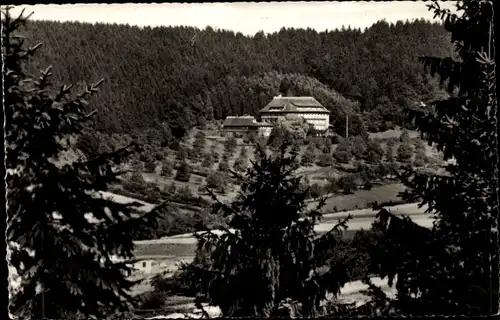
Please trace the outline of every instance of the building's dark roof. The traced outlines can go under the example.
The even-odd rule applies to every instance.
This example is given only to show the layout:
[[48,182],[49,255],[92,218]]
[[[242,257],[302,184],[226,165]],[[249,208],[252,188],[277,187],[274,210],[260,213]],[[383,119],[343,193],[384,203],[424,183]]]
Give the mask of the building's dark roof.
[[[269,113],[278,112],[293,113],[308,112],[312,112],[331,113],[323,106],[313,97],[274,97],[272,101],[262,109],[261,108],[260,112],[271,112]],[[303,110],[306,108],[308,110]]]
[[223,124],[223,127],[246,127],[257,126],[257,124],[256,119],[252,116],[243,116],[239,117],[233,116],[227,116]]

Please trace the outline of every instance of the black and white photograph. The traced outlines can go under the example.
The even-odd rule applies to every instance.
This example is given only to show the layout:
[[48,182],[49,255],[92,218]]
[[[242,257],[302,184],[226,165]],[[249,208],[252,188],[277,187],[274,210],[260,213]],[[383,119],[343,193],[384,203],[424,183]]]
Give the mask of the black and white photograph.
[[9,319],[159,319],[480,316],[499,314],[499,204],[495,34],[497,2],[484,0],[388,1],[78,3],[1,4],[2,94],[5,183],[6,300]]

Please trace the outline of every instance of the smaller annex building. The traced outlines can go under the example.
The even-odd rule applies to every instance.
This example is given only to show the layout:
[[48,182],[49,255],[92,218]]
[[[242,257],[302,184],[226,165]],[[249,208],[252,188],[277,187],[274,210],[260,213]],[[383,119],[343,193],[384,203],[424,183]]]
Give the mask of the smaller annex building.
[[276,122],[281,118],[285,118],[291,115],[300,117],[310,124],[319,132],[327,132],[329,128],[330,112],[313,97],[309,96],[297,97],[288,97],[276,96],[272,101],[259,111],[261,120],[267,122]]
[[269,136],[271,132],[273,127],[273,123],[263,122],[259,122],[252,116],[227,116],[222,126],[222,132],[225,134],[243,134],[253,132],[258,135]]

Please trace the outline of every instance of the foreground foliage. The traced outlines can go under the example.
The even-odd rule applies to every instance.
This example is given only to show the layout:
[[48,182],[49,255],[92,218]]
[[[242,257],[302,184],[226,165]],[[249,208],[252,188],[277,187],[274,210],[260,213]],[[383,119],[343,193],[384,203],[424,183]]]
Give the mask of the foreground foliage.
[[393,311],[402,314],[449,314],[481,315],[497,313],[498,307],[498,158],[495,80],[495,54],[493,26],[493,5],[490,1],[459,1],[457,5],[459,16],[442,9],[436,4],[429,7],[445,20],[445,27],[450,31],[459,56],[458,60],[427,57],[421,59],[431,72],[439,75],[443,83],[447,83],[451,97],[412,109],[410,114],[423,138],[443,152],[445,159],[454,159],[455,163],[446,166],[446,175],[437,175],[408,169],[401,178],[410,189],[405,196],[410,199],[422,199],[422,204],[429,205],[429,213],[437,219],[431,230],[419,227],[407,219],[398,219],[385,209],[380,212],[380,228],[385,232],[388,239],[382,271],[391,281],[396,277],[397,299],[392,303]]
[[85,162],[60,163],[61,154],[68,150],[71,144],[70,137],[80,135],[84,122],[94,114],[86,112],[87,100],[97,89],[102,80],[87,87],[82,94],[71,96],[71,86],[63,85],[55,95],[51,94],[51,68],[44,69],[38,79],[26,72],[26,64],[33,56],[38,46],[27,49],[23,45],[24,39],[18,36],[18,29],[27,23],[25,17],[12,18],[7,7],[2,13],[2,53],[4,60],[5,135],[7,203],[7,226],[6,235],[9,253],[8,261],[17,274],[11,274],[11,285],[16,281],[19,285],[11,287],[10,312],[20,318],[62,318],[66,319],[89,318],[100,319],[118,314],[125,315],[131,306],[130,288],[134,283],[125,278],[130,269],[122,260],[133,258],[133,244],[130,231],[143,225],[155,225],[154,213],[144,216],[134,215],[134,204],[124,205],[102,198],[95,191],[106,190],[109,183],[115,181],[119,173],[114,169],[123,157],[132,151],[133,145],[108,153],[95,155]]
[[335,234],[341,232],[347,220],[341,221],[326,235],[318,237],[314,230],[314,225],[321,216],[319,209],[325,203],[322,198],[318,209],[307,213],[305,199],[307,191],[302,189],[300,177],[293,175],[296,168],[296,152],[283,143],[274,155],[257,146],[257,160],[242,177],[233,172],[241,181],[241,190],[237,199],[229,205],[216,201],[214,208],[230,218],[229,226],[234,232],[222,227],[223,233],[219,235],[211,231],[197,235],[199,240],[197,258],[193,264],[193,268],[199,268],[197,283],[198,294],[213,304],[220,307],[224,316],[261,316],[266,317],[287,314],[293,309],[296,315],[316,315],[322,312],[321,300],[325,298],[327,292],[337,294],[343,284],[349,280],[348,269],[352,259],[327,259],[323,253],[334,248],[340,243]]

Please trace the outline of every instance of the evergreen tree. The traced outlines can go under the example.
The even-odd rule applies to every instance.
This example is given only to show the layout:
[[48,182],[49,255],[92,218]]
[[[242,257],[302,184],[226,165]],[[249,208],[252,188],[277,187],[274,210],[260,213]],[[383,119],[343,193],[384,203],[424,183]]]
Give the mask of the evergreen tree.
[[[199,235],[198,255],[207,253],[210,277],[204,280],[203,292],[210,302],[220,307],[224,316],[234,317],[255,316],[267,317],[277,315],[279,310],[286,305],[294,305],[299,314],[306,316],[318,314],[321,308],[320,302],[328,292],[337,294],[341,285],[348,281],[347,261],[329,261],[322,252],[336,246],[336,241],[333,233],[340,230],[345,224],[346,220],[339,222],[332,231],[319,238],[315,236],[314,225],[321,213],[317,210],[306,212],[305,196],[306,192],[300,191],[301,177],[294,176],[293,159],[297,154],[291,153],[288,157],[287,146],[283,145],[275,156],[268,156],[259,146],[257,160],[245,176],[234,176],[242,180],[240,196],[228,206],[217,201],[214,207],[230,217],[229,228],[235,228],[234,232],[227,230],[220,236],[209,232]],[[318,208],[324,204],[323,198]]]
[[96,191],[105,191],[109,183],[117,181],[116,176],[121,173],[113,171],[117,163],[132,150],[131,145],[107,154],[98,155],[84,162],[78,161],[61,163],[60,155],[72,147],[68,137],[82,134],[83,125],[94,113],[86,113],[87,101],[102,81],[88,86],[86,91],[74,98],[70,97],[71,86],[63,85],[57,94],[52,95],[50,86],[51,68],[45,69],[36,81],[26,70],[26,62],[30,61],[39,45],[25,50],[23,38],[18,36],[19,28],[25,25],[27,19],[22,14],[17,18],[11,18],[8,8],[2,10],[2,54],[4,59],[5,153],[7,200],[7,226],[6,235],[9,254],[9,264],[15,269],[20,285],[11,289],[10,312],[19,318],[62,318],[66,319],[103,318],[127,312],[133,304],[130,289],[133,283],[124,276],[132,270],[121,259],[133,258],[132,231],[138,226],[155,224],[155,214],[139,217],[135,215],[134,205],[118,204],[99,195]]
[[[496,314],[498,310],[498,177],[497,173],[498,153],[496,135],[495,55],[492,2],[466,0],[457,3],[458,14],[440,9],[437,3],[430,6],[436,15],[444,18],[446,27],[451,33],[459,59],[427,57],[421,59],[430,70],[448,83],[449,97],[421,107],[412,108],[410,115],[423,138],[444,153],[445,159],[455,158],[456,164],[447,166],[447,175],[440,175],[408,170],[402,175],[402,179],[409,188],[406,197],[410,199],[421,198],[423,204],[427,204],[436,221],[430,230],[418,227],[409,220],[402,220],[392,216],[389,228],[383,227],[392,244],[385,252],[393,258],[384,259],[383,274],[396,278],[397,298],[392,305],[398,313],[417,315],[477,315]],[[386,225],[390,213],[382,209],[379,216],[381,226]]]

